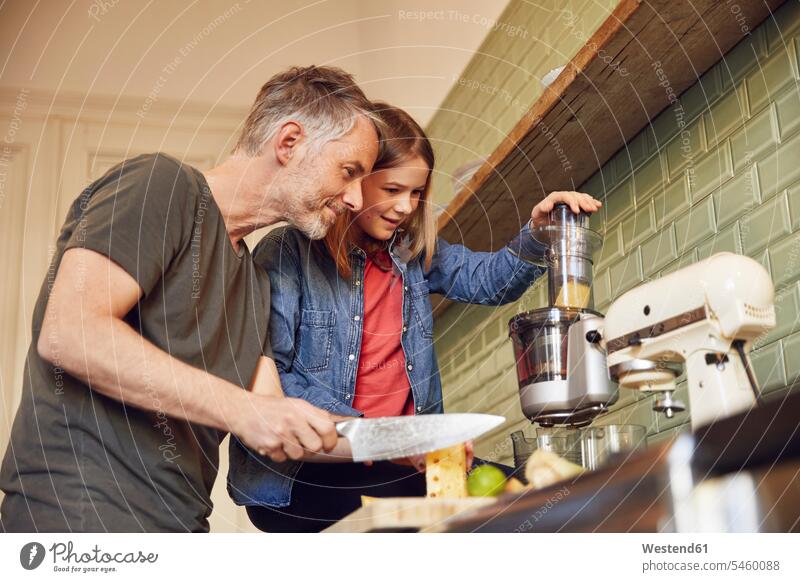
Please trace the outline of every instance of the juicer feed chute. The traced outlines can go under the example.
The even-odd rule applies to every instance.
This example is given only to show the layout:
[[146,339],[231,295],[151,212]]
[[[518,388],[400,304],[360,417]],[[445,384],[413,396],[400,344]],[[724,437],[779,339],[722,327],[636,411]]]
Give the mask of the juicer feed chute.
[[600,349],[598,328],[602,325],[603,317],[591,309],[592,256],[602,242],[599,235],[588,228],[588,214],[574,214],[567,205],[559,204],[554,209],[547,224],[533,227],[531,232],[534,239],[546,246],[549,306],[517,315],[508,324],[514,348],[522,409],[526,416],[542,426],[564,425],[571,426],[585,426],[617,399],[616,386],[609,381],[604,352]]

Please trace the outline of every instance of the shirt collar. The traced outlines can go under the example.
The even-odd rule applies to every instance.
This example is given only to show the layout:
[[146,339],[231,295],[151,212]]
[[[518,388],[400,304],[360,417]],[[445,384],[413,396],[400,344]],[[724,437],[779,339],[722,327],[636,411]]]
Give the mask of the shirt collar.
[[[409,262],[406,257],[409,244],[409,240],[405,235],[404,229],[397,229],[388,242],[386,248],[393,260],[397,260],[403,263]],[[355,256],[360,258],[365,261],[369,255],[364,250],[352,242],[348,242],[351,256]]]

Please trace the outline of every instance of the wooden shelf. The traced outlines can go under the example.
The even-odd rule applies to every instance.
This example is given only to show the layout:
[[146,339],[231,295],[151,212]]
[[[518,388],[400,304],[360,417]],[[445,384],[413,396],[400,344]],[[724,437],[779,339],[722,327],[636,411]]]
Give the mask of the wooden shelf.
[[[784,0],[737,0],[736,6],[723,0],[622,0],[614,11],[568,64],[563,72],[532,106],[506,138],[450,203],[438,221],[439,235],[451,242],[463,244],[474,250],[496,250],[508,242],[528,218],[530,209],[550,191],[573,190],[591,176],[653,118],[670,104],[671,95],[678,96],[781,4]],[[435,311],[439,314],[445,307],[443,302]]]

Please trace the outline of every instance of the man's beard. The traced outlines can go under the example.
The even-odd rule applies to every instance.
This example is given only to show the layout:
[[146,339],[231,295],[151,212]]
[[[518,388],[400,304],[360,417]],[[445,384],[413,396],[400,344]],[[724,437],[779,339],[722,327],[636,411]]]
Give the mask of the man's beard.
[[285,194],[286,204],[285,218],[311,240],[316,240],[324,238],[335,219],[331,219],[326,216],[325,207],[329,208],[338,215],[345,211],[346,207],[333,197],[320,197],[321,185],[323,181],[318,162],[320,157],[316,156],[312,159],[306,159],[287,178],[287,182],[291,185]]
[[326,207],[331,209],[337,216],[343,213],[347,208],[333,199],[330,199],[327,203],[310,208],[306,207],[291,218],[290,222],[305,234],[310,240],[316,240],[324,238],[336,219],[335,217],[331,218],[325,211]]
[[295,226],[305,234],[310,240],[318,240],[325,237],[332,223],[326,222],[321,212],[317,212],[316,214],[306,216],[294,222]]

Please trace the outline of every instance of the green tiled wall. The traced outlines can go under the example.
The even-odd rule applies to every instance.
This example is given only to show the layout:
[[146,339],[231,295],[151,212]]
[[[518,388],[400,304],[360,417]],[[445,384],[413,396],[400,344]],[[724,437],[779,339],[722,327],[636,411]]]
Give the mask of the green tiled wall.
[[470,162],[488,157],[506,136],[521,117],[542,93],[541,78],[551,70],[568,62],[609,14],[617,2],[613,0],[540,0],[536,2],[512,0],[497,21],[517,29],[515,33],[508,34],[501,28],[487,36],[426,128],[429,137],[433,140],[437,161],[433,185],[435,203],[446,205],[455,192],[451,178],[457,169]]
[[[595,258],[594,304],[603,312],[617,296],[641,282],[656,278],[721,250],[742,253],[759,260],[770,272],[776,286],[777,327],[758,341],[751,358],[766,397],[779,397],[800,386],[800,156],[800,4],[788,1],[773,17],[747,37],[679,98],[688,123],[681,133],[673,108],[666,109],[580,188],[604,200],[604,210],[590,221],[604,236],[604,245]],[[453,411],[481,411],[506,415],[508,422],[478,443],[477,453],[510,464],[513,459],[508,433],[531,425],[521,414],[507,322],[515,313],[546,305],[545,280],[540,280],[515,304],[497,308],[455,305],[436,322],[436,344],[441,366],[446,410]],[[617,405],[597,423],[627,422],[647,425],[652,443],[687,427],[688,412],[668,419],[651,411],[651,397],[623,390]],[[477,124],[457,139],[481,143],[482,134],[491,133],[502,112],[473,95]],[[484,145],[490,149],[465,152],[453,150],[441,155],[446,171],[476,152],[486,155],[501,137],[495,133]],[[517,43],[510,44],[505,58],[511,63],[530,62]],[[448,133],[436,117],[430,127],[441,140]],[[481,66],[484,57],[476,56],[465,74]],[[678,398],[688,401],[684,382],[678,387]],[[507,12],[517,14],[524,9],[513,1]],[[459,95],[450,94],[450,106],[458,109]],[[544,60],[536,66],[547,70],[554,61]],[[483,50],[493,47],[493,38],[488,38]],[[516,91],[526,91],[515,81]],[[564,52],[577,50],[570,45]],[[533,42],[531,52],[539,51]]]

